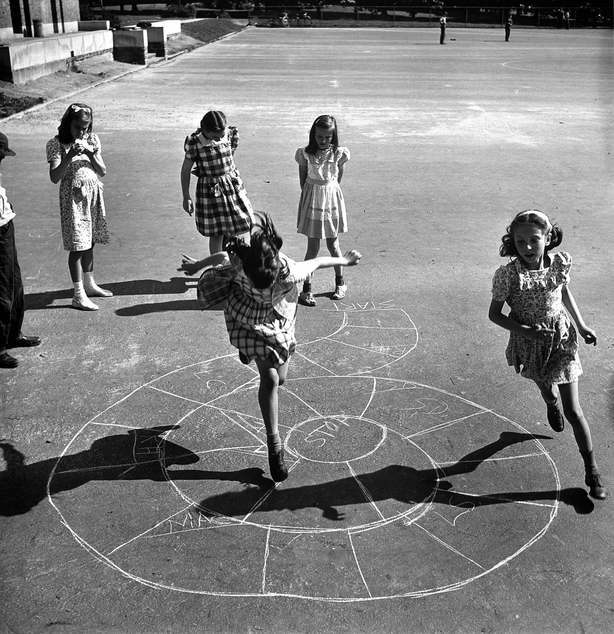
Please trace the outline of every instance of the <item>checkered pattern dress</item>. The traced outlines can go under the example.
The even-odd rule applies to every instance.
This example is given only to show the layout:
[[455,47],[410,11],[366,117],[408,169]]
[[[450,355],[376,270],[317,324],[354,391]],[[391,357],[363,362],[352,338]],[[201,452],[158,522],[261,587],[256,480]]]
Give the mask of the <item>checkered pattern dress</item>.
[[195,200],[195,217],[197,230],[204,236],[235,236],[248,232],[253,224],[253,211],[238,171],[234,163],[233,154],[239,142],[239,135],[235,127],[229,125],[226,135],[219,142],[205,138],[200,129],[186,138],[184,146],[186,159],[195,163],[193,172],[198,177]]
[[231,255],[231,262],[236,272],[231,292],[224,310],[227,330],[229,334],[231,344],[251,361],[257,358],[264,359],[270,358],[276,368],[287,362],[296,348],[295,327],[299,284],[304,281],[295,275],[295,262],[280,253],[280,258],[289,274],[285,279],[279,280],[269,289],[255,289],[243,271],[240,259],[236,255]]

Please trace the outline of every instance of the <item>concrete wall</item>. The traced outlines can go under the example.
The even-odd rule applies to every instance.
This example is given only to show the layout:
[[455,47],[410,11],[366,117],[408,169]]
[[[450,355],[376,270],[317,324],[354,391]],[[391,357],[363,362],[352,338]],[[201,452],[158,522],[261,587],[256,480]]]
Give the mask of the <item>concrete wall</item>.
[[116,61],[127,63],[131,63],[147,65],[148,39],[148,35],[147,30],[137,29],[131,29],[129,30],[118,30],[112,31],[113,47],[113,56]]
[[73,61],[96,55],[107,55],[110,59],[113,54],[113,31],[94,31],[92,32],[77,32],[48,38],[28,38],[13,42],[9,45],[0,46],[0,80],[7,81],[18,84],[41,77],[65,68]]

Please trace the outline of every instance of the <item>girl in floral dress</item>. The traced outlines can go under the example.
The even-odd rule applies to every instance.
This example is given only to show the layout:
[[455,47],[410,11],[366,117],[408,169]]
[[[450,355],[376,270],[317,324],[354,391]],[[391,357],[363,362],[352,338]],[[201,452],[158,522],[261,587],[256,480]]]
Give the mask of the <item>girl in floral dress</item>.
[[[575,321],[579,334],[587,344],[596,345],[596,334],[584,322],[568,286],[572,264],[572,257],[566,252],[550,253],[562,240],[562,230],[550,221],[547,215],[537,210],[528,210],[517,214],[502,239],[500,256],[514,258],[507,265],[499,267],[494,276],[489,319],[510,332],[506,355],[508,364],[514,366],[517,372],[536,383],[547,406],[547,417],[550,425],[557,433],[564,430],[563,412],[570,424],[585,465],[585,482],[594,498],[605,499],[607,494],[596,464],[590,430],[579,403],[578,379],[582,372],[578,351],[577,333],[568,315]],[[510,315],[503,315],[502,310],[506,302],[511,309]]]
[[[330,254],[334,257],[341,257],[338,235],[347,231],[347,220],[344,198],[340,187],[345,165],[350,159],[349,149],[339,145],[337,124],[334,116],[322,115],[315,120],[310,130],[308,146],[297,149],[295,159],[299,167],[299,180],[301,191],[298,209],[297,232],[307,236],[308,242],[305,260],[318,257],[321,239],[325,239]],[[336,300],[343,299],[347,291],[347,286],[344,279],[342,266],[335,266],[335,290],[331,298]],[[316,302],[312,293],[311,276],[305,282],[299,298],[300,303],[307,306],[315,306]]]
[[268,457],[271,476],[277,482],[285,480],[288,475],[278,428],[278,389],[286,379],[290,358],[296,347],[295,326],[299,285],[312,273],[319,268],[357,265],[361,257],[360,253],[351,251],[340,257],[323,257],[297,263],[280,252],[282,241],[268,215],[258,214],[248,244],[241,239],[231,239],[225,244],[227,252],[213,254],[199,261],[184,255],[180,269],[190,276],[209,266],[232,265],[234,278],[224,310],[227,329],[231,344],[239,350],[239,357],[244,364],[255,361],[260,377],[258,399],[267,435]]
[[[209,237],[209,250],[211,254],[222,251],[224,238],[248,235],[253,221],[253,211],[234,161],[234,154],[239,142],[239,135],[235,126],[228,126],[224,113],[219,111],[209,111],[200,122],[200,128],[186,138],[184,146],[185,156],[181,171],[181,184],[183,196],[183,208],[190,216],[195,212],[197,230],[204,236]],[[190,182],[192,172],[198,177],[196,189],[196,202],[192,200],[190,193]]]
[[50,178],[53,183],[60,183],[59,195],[62,233],[64,249],[69,251],[68,265],[74,288],[73,307],[82,310],[93,311],[99,308],[88,296],[107,297],[114,295],[111,291],[99,287],[94,280],[93,274],[94,260],[93,250],[96,243],[106,244],[109,240],[102,184],[98,178],[106,175],[106,167],[102,157],[100,138],[93,132],[93,113],[90,107],[81,103],[74,103],[69,106],[62,118],[57,135],[47,142],[46,151],[50,172]]

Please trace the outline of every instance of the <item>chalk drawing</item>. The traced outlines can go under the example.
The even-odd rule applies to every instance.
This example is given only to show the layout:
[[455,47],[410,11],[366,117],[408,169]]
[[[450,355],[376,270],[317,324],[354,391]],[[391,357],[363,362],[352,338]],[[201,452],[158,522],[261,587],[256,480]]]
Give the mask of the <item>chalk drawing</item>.
[[[390,302],[338,303],[327,313],[330,334],[308,337],[299,345],[285,386],[280,391],[280,425],[291,477],[276,486],[268,477],[265,431],[257,404],[258,375],[252,367],[239,364],[235,353],[184,366],[144,384],[85,423],[63,451],[48,480],[48,499],[71,534],[94,558],[134,581],[159,590],[230,597],[282,597],[325,602],[373,601],[455,591],[510,563],[544,535],[557,513],[561,490],[556,466],[538,436],[490,410],[442,389],[386,375],[402,359],[418,344],[417,330],[408,315]],[[61,495],[55,495],[68,477],[79,477],[79,487],[66,485]],[[82,516],[77,508],[95,509]],[[143,422],[142,411],[152,414]]]

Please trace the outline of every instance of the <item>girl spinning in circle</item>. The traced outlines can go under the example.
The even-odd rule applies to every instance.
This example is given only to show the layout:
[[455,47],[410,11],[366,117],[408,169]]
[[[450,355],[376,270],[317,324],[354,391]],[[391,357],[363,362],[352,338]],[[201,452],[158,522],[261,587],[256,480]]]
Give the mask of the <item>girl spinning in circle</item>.
[[224,312],[231,344],[239,350],[239,357],[245,365],[255,360],[260,376],[259,403],[267,434],[268,458],[272,478],[277,482],[285,480],[289,474],[284,462],[284,452],[278,430],[278,389],[286,379],[290,358],[296,348],[295,325],[299,285],[316,269],[357,265],[362,255],[356,251],[350,251],[343,256],[314,258],[298,264],[280,252],[283,242],[268,215],[258,214],[248,244],[241,239],[228,239],[225,244],[226,252],[217,253],[198,261],[184,255],[180,269],[190,276],[209,266],[230,263],[233,268],[234,278]]
[[[582,373],[578,352],[577,333],[568,315],[575,321],[579,333],[587,344],[596,345],[596,334],[584,322],[568,286],[572,264],[572,257],[566,252],[550,253],[562,242],[563,231],[543,213],[536,210],[527,210],[516,215],[502,239],[501,256],[514,258],[508,265],[499,267],[494,276],[489,320],[511,332],[506,352],[508,364],[514,366],[517,372],[536,383],[547,406],[547,417],[550,425],[557,433],[564,430],[563,412],[570,424],[585,465],[585,481],[593,498],[606,499],[606,491],[596,464],[590,430],[579,403],[578,378]],[[505,316],[501,310],[506,302],[512,310]],[[559,397],[563,407],[561,413]]]

